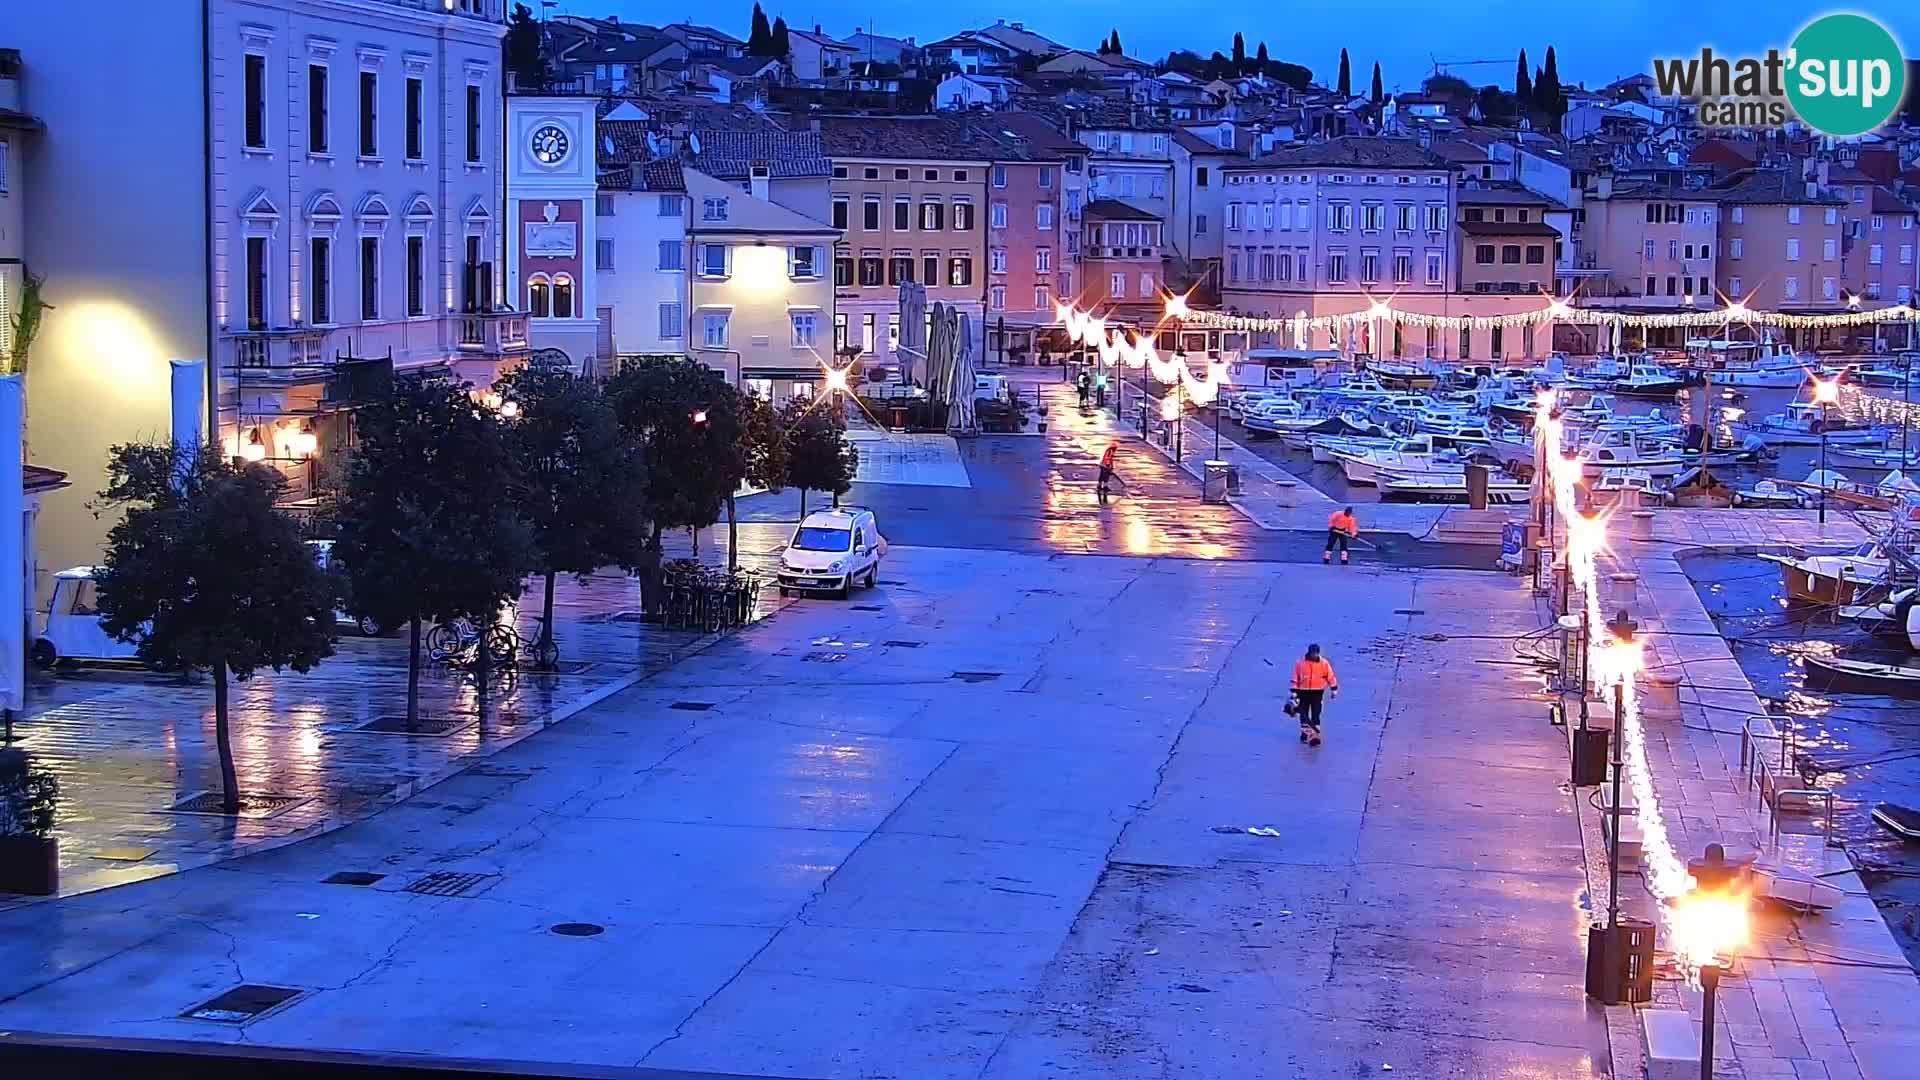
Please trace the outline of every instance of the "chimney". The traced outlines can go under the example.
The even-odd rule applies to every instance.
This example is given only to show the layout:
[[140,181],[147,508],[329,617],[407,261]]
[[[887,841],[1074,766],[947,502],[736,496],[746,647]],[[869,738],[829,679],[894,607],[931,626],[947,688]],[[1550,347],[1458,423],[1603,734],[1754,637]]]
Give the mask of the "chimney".
[[21,57],[17,49],[0,49],[0,110],[22,111],[20,84]]
[[813,29],[813,33],[816,35],[822,35],[822,29],[821,24],[815,23]]
[[1820,188],[1818,183],[1814,180],[1808,180],[1805,185],[1807,198],[1812,199],[1818,199],[1820,192]]
[[1602,172],[1595,177],[1595,197],[1602,200],[1610,198],[1612,194],[1613,182],[1611,174]]
[[761,160],[750,165],[750,192],[754,198],[763,201],[769,201],[770,175],[770,164]]
[[1817,164],[1816,178],[1819,186],[1823,188],[1829,186],[1830,170],[1830,162],[1823,157]]

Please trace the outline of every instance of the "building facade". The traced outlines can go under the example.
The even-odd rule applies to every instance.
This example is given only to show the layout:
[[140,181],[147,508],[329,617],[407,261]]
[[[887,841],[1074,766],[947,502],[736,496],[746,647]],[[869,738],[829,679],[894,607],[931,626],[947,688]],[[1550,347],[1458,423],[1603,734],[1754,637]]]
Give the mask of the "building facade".
[[[1586,199],[1585,251],[1593,267],[1605,274],[1585,281],[1580,300],[1583,305],[1644,313],[1717,308],[1721,256],[1744,248],[1744,244],[1723,247],[1719,240],[1724,224],[1722,211],[1711,192],[1656,183],[1616,184],[1604,176]],[[1648,340],[1658,344],[1678,344],[1686,336],[1678,331],[1664,336],[1656,330]]]
[[[1836,313],[1846,308],[1841,284],[1844,269],[1841,254],[1845,201],[1813,181],[1786,169],[1753,169],[1736,173],[1710,191],[1722,210],[1716,285],[1728,298],[1753,308],[1794,313]],[[1813,338],[1802,332],[1801,341],[1811,343]]]
[[641,162],[602,173],[595,201],[597,318],[611,345],[609,356],[687,355],[687,194],[679,161]]
[[[1854,213],[1846,217],[1846,234],[1843,238],[1843,265],[1842,278],[1844,298],[1849,307],[1867,310],[1912,304],[1916,289],[1916,251],[1920,246],[1920,211],[1882,186],[1874,186],[1864,204],[1854,204]],[[1908,347],[1910,324],[1893,324],[1880,330],[1879,339],[1894,348]]]
[[596,264],[600,259],[595,98],[578,96],[513,95],[507,99],[506,142],[509,157],[507,187],[507,293],[527,316],[528,339],[537,357],[584,372],[601,370],[612,351],[600,332]]

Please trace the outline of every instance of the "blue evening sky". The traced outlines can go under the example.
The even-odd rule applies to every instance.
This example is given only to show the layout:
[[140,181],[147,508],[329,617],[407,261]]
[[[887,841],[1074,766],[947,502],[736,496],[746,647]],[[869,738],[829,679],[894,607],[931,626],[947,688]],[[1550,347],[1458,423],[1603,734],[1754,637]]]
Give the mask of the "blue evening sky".
[[[1561,80],[1596,86],[1649,68],[1652,56],[1697,54],[1703,44],[1736,56],[1784,45],[1813,16],[1835,10],[1853,10],[1874,16],[1891,29],[1910,57],[1920,53],[1920,5],[1908,0],[1853,6],[1773,0],[1607,0],[1551,4],[1484,1],[1375,0],[1267,5],[1175,2],[1148,4],[1063,0],[1021,4],[998,0],[954,0],[905,6],[861,0],[762,0],[769,18],[783,14],[792,28],[821,27],[841,38],[862,27],[895,37],[913,36],[921,43],[1005,18],[1065,44],[1090,50],[1114,28],[1130,54],[1156,60],[1174,48],[1229,53],[1233,32],[1243,32],[1250,55],[1264,39],[1273,58],[1304,64],[1330,86],[1342,46],[1350,50],[1355,88],[1363,87],[1378,60],[1388,89],[1414,89],[1438,61],[1498,61],[1492,64],[1450,69],[1475,84],[1511,84],[1517,51],[1526,47],[1530,66],[1539,65],[1549,44],[1555,45]],[[752,0],[699,4],[668,0],[562,0],[549,12],[604,16],[655,24],[687,20],[715,26],[746,37]]]

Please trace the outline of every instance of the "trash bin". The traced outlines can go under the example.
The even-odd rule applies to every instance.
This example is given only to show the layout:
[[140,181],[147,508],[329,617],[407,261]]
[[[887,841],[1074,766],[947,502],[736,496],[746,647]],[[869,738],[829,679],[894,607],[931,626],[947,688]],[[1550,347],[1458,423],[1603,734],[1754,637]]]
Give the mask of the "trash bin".
[[905,433],[907,426],[908,410],[902,406],[893,406],[892,411],[892,430],[896,433]]
[[1227,461],[1209,460],[1203,463],[1203,503],[1225,504],[1228,498],[1232,468]]
[[1275,500],[1278,505],[1285,507],[1293,507],[1298,505],[1300,500],[1299,483],[1293,480],[1278,480],[1273,483]]
[[1606,781],[1608,770],[1608,748],[1609,732],[1607,728],[1589,727],[1572,731],[1572,757],[1571,780],[1575,787],[1586,787],[1600,785]]

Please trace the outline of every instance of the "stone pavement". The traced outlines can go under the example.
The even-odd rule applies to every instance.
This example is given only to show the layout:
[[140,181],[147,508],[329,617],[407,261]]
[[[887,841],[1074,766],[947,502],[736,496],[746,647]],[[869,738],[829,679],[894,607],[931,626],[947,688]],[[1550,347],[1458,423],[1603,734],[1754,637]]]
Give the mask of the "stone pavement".
[[[580,584],[563,577],[556,587],[556,634],[564,652],[558,674],[523,672],[499,680],[483,714],[472,678],[425,660],[421,680],[421,717],[428,728],[414,734],[371,731],[366,725],[404,719],[407,660],[405,632],[380,639],[361,638],[344,629],[335,654],[308,674],[264,672],[231,686],[230,715],[236,769],[243,794],[262,801],[237,817],[171,809],[186,799],[220,789],[210,686],[203,677],[190,681],[122,667],[68,667],[34,681],[15,731],[19,746],[61,781],[61,893],[69,895],[169,874],[313,836],[372,814],[712,643],[713,637],[639,624],[637,582],[615,571]],[[747,564],[762,562],[779,541],[776,529],[743,527]],[[535,636],[541,589],[535,581],[516,612],[520,631]],[[762,597],[762,615],[783,602],[770,590]],[[675,536],[669,554],[685,552],[684,538]],[[0,895],[0,907],[28,901]]]
[[856,416],[849,424],[848,438],[858,451],[855,482],[967,488],[972,485],[953,438],[946,435],[892,432],[875,427]]
[[[847,603],[806,600],[369,819],[316,839],[199,870],[0,913],[0,1028],[501,1057],[821,1077],[1221,1077],[1302,1080],[1357,1076],[1590,1078],[1608,1075],[1604,1027],[1581,993],[1582,856],[1559,737],[1546,725],[1537,676],[1512,662],[1511,639],[1539,621],[1516,579],[1484,574],[901,547],[890,556],[881,588]],[[1310,639],[1326,646],[1346,693],[1329,706],[1327,745],[1304,748],[1278,707],[1288,666]],[[300,988],[293,1002],[245,1025],[176,1018],[241,981]],[[385,875],[366,887],[323,883],[340,870]],[[592,923],[605,932],[578,938],[548,932],[559,922]]]
[[[1650,715],[1645,722],[1654,790],[1680,859],[1698,857],[1708,843],[1762,853],[1764,859],[1819,875],[1844,893],[1834,910],[1800,918],[1769,908],[1756,916],[1755,939],[1720,985],[1716,1045],[1724,1076],[1891,1080],[1914,1076],[1920,1040],[1911,1019],[1920,1013],[1920,986],[1842,849],[1826,847],[1815,822],[1789,814],[1778,848],[1772,847],[1767,812],[1758,808],[1741,763],[1741,725],[1765,711],[1679,564],[1692,551],[1746,551],[1804,546],[1851,546],[1866,536],[1852,520],[1835,516],[1822,529],[1811,512],[1662,511],[1656,515],[1654,541],[1615,539],[1602,573],[1631,572],[1638,580],[1610,582],[1606,607],[1629,607],[1649,644],[1649,670],[1679,678],[1679,707],[1675,716]],[[1700,993],[1671,978],[1656,985],[1656,1006],[1686,1009],[1697,1027],[1701,1017]],[[1630,1009],[1609,1017],[1617,1066],[1638,1054],[1639,1032]],[[1597,896],[1604,896],[1606,870],[1597,810],[1581,802]],[[1623,879],[1623,905],[1651,919],[1657,912],[1636,878]],[[1778,742],[1762,740],[1759,750],[1777,758]],[[1775,730],[1764,717],[1755,728],[1764,737]]]

